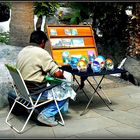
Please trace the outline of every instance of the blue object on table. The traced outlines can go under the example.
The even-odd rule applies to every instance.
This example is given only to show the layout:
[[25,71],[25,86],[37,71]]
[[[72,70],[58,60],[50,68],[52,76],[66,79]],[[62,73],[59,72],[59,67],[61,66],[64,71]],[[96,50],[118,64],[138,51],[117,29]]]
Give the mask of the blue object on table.
[[77,64],[80,59],[81,56],[79,55],[74,55],[76,56],[71,56],[71,60],[70,65],[72,68],[73,69],[77,69]]
[[101,71],[101,67],[99,62],[97,61],[93,61],[91,64],[91,68],[93,71],[94,72],[100,72]]

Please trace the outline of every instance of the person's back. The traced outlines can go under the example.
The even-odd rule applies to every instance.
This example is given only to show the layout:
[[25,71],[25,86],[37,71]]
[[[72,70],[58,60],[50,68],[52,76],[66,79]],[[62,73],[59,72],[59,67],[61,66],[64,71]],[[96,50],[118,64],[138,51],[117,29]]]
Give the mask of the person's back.
[[[47,86],[47,81],[45,80],[45,76],[49,74],[50,75],[59,78],[64,78],[63,73],[59,68],[50,55],[45,49],[44,51],[45,45],[46,44],[47,44],[48,39],[45,33],[41,31],[33,31],[30,37],[30,44],[21,50],[18,55],[16,65],[18,69],[19,69],[26,84],[30,93],[37,92],[35,91],[39,90],[45,86]],[[41,122],[51,126],[57,125],[58,123],[55,119],[54,117],[58,112],[53,102],[52,104],[48,105],[42,109],[41,110],[40,114],[38,116],[38,120]],[[62,98],[59,102],[60,108],[67,108],[68,110],[68,102],[67,98],[69,97],[64,97],[66,98]],[[48,96],[52,94],[48,91],[44,91],[46,92],[43,92],[44,98],[44,100],[48,100]],[[59,92],[59,88],[63,93],[64,96],[66,91],[67,90],[62,89],[60,86],[56,88]]]
[[36,46],[30,45],[26,47],[18,54],[17,63],[17,68],[21,71],[22,75],[24,78],[24,80],[31,81],[41,82],[44,80],[44,76],[48,73],[47,72],[53,75],[54,73],[58,68],[58,67],[53,61],[48,52],[41,48],[36,45]]

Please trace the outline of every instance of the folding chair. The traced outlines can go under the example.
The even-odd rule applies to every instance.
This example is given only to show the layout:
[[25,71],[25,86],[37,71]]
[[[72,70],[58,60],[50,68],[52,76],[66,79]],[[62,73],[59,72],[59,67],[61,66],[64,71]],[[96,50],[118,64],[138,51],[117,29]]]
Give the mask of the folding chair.
[[[46,90],[47,90],[51,89],[53,94],[53,99],[51,100],[41,101],[40,103],[39,99],[41,98],[42,94],[42,92],[39,93],[38,96],[37,100],[34,101],[31,96],[28,90],[24,81],[20,72],[16,67],[11,65],[12,64],[5,64],[5,65],[9,71],[10,74],[13,80],[12,79],[12,83],[15,93],[16,93],[16,97],[12,106],[6,118],[5,122],[14,130],[18,133],[23,133],[24,130],[32,114],[35,109],[36,108],[52,101],[54,101],[58,110],[61,120],[60,122],[59,120],[59,124],[63,125],[64,127],[65,123],[64,120],[60,111],[57,101],[56,101],[54,92],[52,87],[57,86],[55,85],[47,87],[46,86]],[[17,103],[21,105],[26,108],[30,112],[23,126],[20,130],[18,129],[10,123],[10,119],[9,118],[11,113],[14,108],[16,103]]]

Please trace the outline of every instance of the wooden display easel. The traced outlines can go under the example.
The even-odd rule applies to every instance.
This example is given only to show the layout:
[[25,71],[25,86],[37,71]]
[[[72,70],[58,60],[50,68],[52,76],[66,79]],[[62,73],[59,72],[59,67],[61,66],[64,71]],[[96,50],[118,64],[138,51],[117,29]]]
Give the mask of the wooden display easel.
[[46,29],[49,40],[51,44],[49,50],[53,58],[59,65],[63,65],[62,52],[67,51],[71,54],[69,55],[80,55],[80,54],[87,57],[88,58],[87,50],[93,50],[96,56],[98,55],[97,49],[96,46],[94,37],[94,33],[91,25],[47,25]]

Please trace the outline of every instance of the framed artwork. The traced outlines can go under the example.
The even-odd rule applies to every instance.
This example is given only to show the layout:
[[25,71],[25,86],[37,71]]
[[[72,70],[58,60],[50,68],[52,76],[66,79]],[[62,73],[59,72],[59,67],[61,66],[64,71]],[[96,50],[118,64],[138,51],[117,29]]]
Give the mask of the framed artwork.
[[73,28],[74,29],[64,29],[65,34],[68,35],[74,35],[72,36],[78,35],[77,29]]
[[64,29],[64,33],[67,35],[71,35],[71,29]]
[[71,29],[71,35],[78,35],[77,29]]
[[56,29],[50,29],[50,35],[53,36],[57,36],[57,32]]
[[53,39],[55,38],[51,39],[50,40],[51,44],[53,48],[63,47],[62,46],[62,40],[58,38]]
[[84,41],[84,39],[82,38],[72,38],[72,46],[80,47],[84,47],[85,46]]
[[62,40],[62,46],[70,46],[68,47],[72,46],[72,42],[71,39],[67,38],[63,39]]

